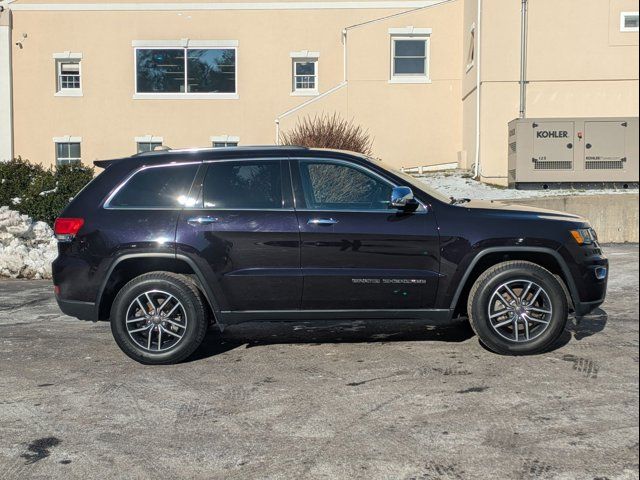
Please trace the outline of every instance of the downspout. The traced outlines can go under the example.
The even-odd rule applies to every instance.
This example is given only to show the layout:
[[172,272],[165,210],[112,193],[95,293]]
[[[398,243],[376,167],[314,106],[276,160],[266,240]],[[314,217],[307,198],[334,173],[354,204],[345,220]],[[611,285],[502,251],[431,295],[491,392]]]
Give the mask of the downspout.
[[478,178],[480,175],[480,163],[481,119],[481,60],[482,50],[481,46],[482,30],[482,0],[477,0],[477,18],[476,23],[477,27],[476,38],[477,43],[476,66],[476,131],[474,171],[474,178]]
[[519,83],[520,87],[520,99],[519,118],[523,119],[526,118],[526,88],[527,82],[526,78],[527,54],[528,13],[528,0],[522,0],[521,9],[521,41],[520,64],[520,79]]

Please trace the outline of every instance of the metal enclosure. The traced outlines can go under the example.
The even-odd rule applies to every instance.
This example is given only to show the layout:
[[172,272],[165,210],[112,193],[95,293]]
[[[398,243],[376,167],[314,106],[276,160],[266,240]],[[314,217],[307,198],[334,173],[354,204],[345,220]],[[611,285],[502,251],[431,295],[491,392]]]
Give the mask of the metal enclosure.
[[637,117],[605,117],[601,118],[538,118],[516,119],[509,122],[508,159],[508,182],[510,188],[545,188],[570,185],[584,187],[613,186],[621,188],[637,187],[639,174],[639,125]]

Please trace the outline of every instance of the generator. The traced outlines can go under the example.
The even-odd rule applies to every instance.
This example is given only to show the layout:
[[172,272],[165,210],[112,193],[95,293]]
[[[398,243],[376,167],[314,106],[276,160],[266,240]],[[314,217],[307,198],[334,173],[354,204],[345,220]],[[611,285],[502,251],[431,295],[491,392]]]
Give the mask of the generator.
[[537,118],[515,119],[508,123],[508,183],[510,188],[526,189],[567,188],[600,188],[604,187],[623,188],[638,188],[639,174],[639,126],[638,117],[605,117],[603,118]]

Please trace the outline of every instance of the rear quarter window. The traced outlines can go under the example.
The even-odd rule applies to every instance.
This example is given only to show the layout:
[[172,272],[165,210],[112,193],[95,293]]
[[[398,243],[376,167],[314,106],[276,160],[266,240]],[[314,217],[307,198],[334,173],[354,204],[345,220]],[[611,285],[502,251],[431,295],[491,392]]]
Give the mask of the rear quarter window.
[[144,168],[133,175],[115,194],[107,203],[107,207],[124,208],[180,208],[188,206],[189,202],[187,197],[200,164],[189,164],[187,165],[169,165]]

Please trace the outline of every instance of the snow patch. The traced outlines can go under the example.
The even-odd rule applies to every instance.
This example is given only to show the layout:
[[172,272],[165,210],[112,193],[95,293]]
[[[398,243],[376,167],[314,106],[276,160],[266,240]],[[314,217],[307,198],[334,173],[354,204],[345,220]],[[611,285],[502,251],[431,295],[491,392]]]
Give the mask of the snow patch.
[[34,222],[28,215],[22,215],[6,206],[2,206],[0,210],[0,276],[15,278],[51,279],[51,264],[57,255],[57,243],[52,230],[45,222]]
[[449,197],[489,200],[499,200],[522,199],[557,196],[593,195],[638,193],[638,189],[604,189],[582,190],[575,189],[519,190],[493,186],[467,177],[463,174],[454,174],[438,173],[416,178],[432,188]]

